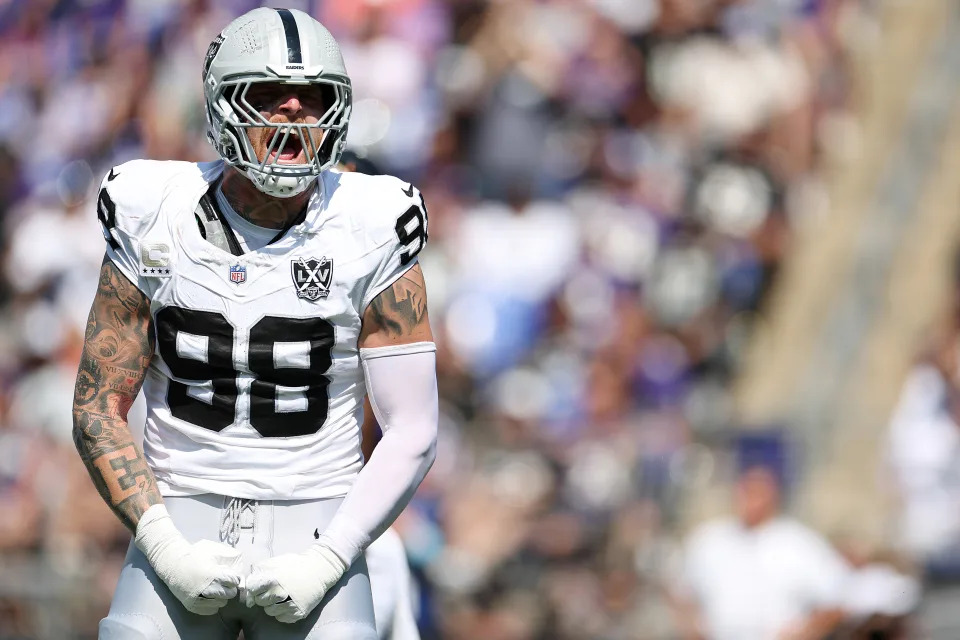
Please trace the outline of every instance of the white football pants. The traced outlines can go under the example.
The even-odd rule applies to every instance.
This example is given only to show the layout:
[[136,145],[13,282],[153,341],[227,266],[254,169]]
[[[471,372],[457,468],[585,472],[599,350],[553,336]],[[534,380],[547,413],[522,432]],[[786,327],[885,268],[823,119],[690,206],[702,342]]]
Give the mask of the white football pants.
[[403,542],[399,535],[393,528],[389,528],[376,540],[367,547],[365,553],[372,590],[376,624],[380,640],[420,640],[414,609],[413,583]]
[[[266,614],[261,607],[247,608],[238,597],[212,616],[201,616],[188,612],[156,575],[141,552],[131,542],[108,615],[100,622],[99,640],[237,640],[242,629],[245,640],[377,640],[371,590],[365,558],[358,558],[341,580],[307,618],[295,624],[281,623]],[[303,551],[312,544],[333,516],[342,500],[260,501],[239,500],[212,494],[165,499],[165,505],[173,521],[189,542],[207,539],[231,544],[242,551],[245,570],[249,571],[254,563],[279,554]]]

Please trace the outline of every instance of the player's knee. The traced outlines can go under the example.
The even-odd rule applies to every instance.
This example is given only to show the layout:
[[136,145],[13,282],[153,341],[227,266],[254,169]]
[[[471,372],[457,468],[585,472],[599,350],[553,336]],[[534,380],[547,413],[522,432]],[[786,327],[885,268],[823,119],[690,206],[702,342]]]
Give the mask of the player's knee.
[[306,640],[379,640],[379,636],[374,628],[370,623],[358,621],[344,620],[331,621],[314,628],[308,636]]
[[99,640],[162,640],[163,636],[160,628],[153,618],[140,614],[126,614],[120,616],[103,618],[99,625]]

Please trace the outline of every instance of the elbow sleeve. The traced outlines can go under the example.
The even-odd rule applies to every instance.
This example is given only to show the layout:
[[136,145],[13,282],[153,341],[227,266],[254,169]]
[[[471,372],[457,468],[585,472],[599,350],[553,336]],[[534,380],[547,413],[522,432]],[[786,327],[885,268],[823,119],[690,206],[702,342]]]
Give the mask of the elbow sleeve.
[[361,350],[361,358],[371,405],[385,437],[395,426],[403,429],[406,440],[412,449],[419,446],[426,453],[434,448],[437,432],[438,410],[435,346],[431,341]]

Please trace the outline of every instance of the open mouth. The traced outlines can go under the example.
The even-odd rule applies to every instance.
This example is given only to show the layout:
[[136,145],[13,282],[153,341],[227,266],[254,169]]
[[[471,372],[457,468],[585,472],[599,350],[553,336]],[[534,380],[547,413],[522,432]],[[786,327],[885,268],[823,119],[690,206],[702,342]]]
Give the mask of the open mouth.
[[292,132],[287,137],[286,141],[280,147],[280,142],[285,134],[285,132],[276,132],[270,142],[270,145],[275,148],[270,152],[269,160],[274,161],[291,163],[298,160],[303,150],[303,146],[299,136]]

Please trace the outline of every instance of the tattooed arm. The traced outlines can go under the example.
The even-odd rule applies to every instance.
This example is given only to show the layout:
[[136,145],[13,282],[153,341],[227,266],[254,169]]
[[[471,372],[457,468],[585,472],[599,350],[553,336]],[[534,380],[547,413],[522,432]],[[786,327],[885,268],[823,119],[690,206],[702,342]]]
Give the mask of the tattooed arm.
[[371,348],[421,342],[431,342],[433,338],[428,318],[425,284],[420,265],[416,264],[402,275],[393,285],[382,292],[371,302],[364,314],[359,344],[360,348]]
[[[371,348],[416,342],[431,342],[433,338],[427,315],[424,278],[418,263],[406,272],[392,285],[375,298],[365,312],[359,344],[361,348]],[[364,459],[369,460],[381,436],[378,432],[378,425],[368,398],[364,405],[364,421],[361,428]]]
[[99,493],[127,528],[134,532],[140,518],[149,507],[162,502],[153,473],[147,465],[141,448],[135,443],[127,423],[127,414],[140,389],[154,349],[149,300],[116,267],[109,258],[105,258],[101,267],[99,285],[88,319],[83,350],[76,383],[73,410],[73,438],[78,451]]
[[73,411],[75,444],[99,493],[126,527],[134,533],[134,541],[156,573],[188,611],[211,616],[236,596],[241,577],[232,566],[239,560],[239,552],[227,545],[206,540],[191,544],[179,532],[166,510],[153,473],[147,465],[142,450],[134,441],[127,423],[127,413],[142,385],[154,348],[149,301],[116,267],[109,258],[105,258],[101,267],[99,286],[90,312],[76,385]]

